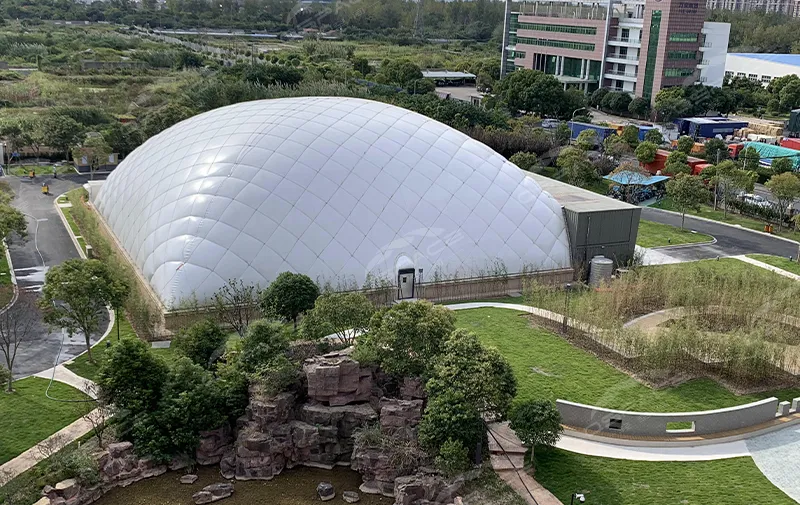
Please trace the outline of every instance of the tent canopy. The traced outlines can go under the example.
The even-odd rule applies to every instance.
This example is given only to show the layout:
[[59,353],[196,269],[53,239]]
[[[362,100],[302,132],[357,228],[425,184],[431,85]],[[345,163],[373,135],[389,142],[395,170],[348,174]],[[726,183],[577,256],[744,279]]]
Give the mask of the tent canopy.
[[609,180],[621,185],[634,185],[647,186],[668,180],[668,176],[659,175],[653,176],[631,171],[623,171],[605,176],[604,179]]
[[795,171],[800,170],[800,151],[795,150],[779,146],[758,142],[744,142],[744,148],[753,147],[759,154],[762,160],[783,157],[787,157],[792,161]]

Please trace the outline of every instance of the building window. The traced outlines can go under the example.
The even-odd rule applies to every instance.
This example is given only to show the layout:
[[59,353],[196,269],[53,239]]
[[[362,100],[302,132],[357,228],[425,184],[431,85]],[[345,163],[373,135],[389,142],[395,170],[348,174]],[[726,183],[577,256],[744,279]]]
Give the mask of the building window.
[[587,27],[568,25],[547,24],[541,23],[532,23],[518,22],[514,24],[512,22],[512,30],[521,29],[550,32],[568,33],[590,35],[596,35],[598,30],[594,27]]
[[652,95],[655,73],[655,69],[658,52],[658,43],[660,31],[661,14],[662,10],[653,10],[651,16],[651,21],[647,54],[644,79],[644,88],[642,92],[644,98],[650,98]]
[[761,78],[761,82],[767,84],[772,80],[772,77],[767,75],[762,75]]
[[725,71],[725,77],[732,78],[734,76],[734,72],[732,71]]
[[697,60],[697,51],[668,51],[668,59],[681,60]]
[[667,68],[664,72],[664,77],[685,77],[693,75],[695,69],[691,68]]
[[509,50],[507,54],[507,59],[512,60],[516,58],[525,58],[526,54],[525,52],[516,50]]
[[742,72],[737,72],[736,75],[736,77],[746,77],[746,73]]
[[749,74],[748,77],[749,80],[754,82],[758,82],[758,75],[756,74]]
[[698,42],[698,33],[673,33],[669,35],[669,42]]
[[595,44],[589,43],[573,42],[547,39],[543,39],[523,37],[515,37],[513,44],[521,44],[559,48],[580,50],[587,51],[595,51]]

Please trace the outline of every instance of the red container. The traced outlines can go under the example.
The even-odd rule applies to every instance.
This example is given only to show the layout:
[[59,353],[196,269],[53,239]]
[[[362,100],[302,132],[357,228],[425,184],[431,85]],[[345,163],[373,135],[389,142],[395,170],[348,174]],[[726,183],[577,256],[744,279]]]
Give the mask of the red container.
[[781,146],[787,148],[796,150],[800,150],[800,139],[796,138],[784,138],[780,143]]

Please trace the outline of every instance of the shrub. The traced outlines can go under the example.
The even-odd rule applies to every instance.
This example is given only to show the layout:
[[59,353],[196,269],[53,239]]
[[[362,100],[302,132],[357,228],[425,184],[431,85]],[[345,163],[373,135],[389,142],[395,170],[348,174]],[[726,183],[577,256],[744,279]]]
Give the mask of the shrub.
[[397,377],[410,376],[427,376],[433,364],[434,358],[440,354],[445,341],[455,326],[455,316],[452,311],[440,306],[435,306],[425,301],[417,302],[402,302],[388,309],[378,311],[370,320],[370,332],[358,340],[357,347],[369,347],[373,349],[359,351],[360,355],[375,354],[384,371]]
[[279,355],[266,364],[259,366],[251,376],[252,380],[260,387],[262,393],[268,396],[273,396],[288,389],[292,385],[298,381],[300,374],[299,366],[295,363],[291,361],[285,356]]
[[554,404],[545,400],[527,400],[514,405],[510,413],[510,426],[524,443],[530,447],[539,446],[553,447],[558,440],[563,430],[560,414]]
[[444,474],[449,477],[457,475],[464,472],[470,468],[470,463],[467,450],[464,446],[462,442],[448,438],[442,445],[434,461],[435,467]]
[[479,412],[467,400],[461,392],[450,390],[430,398],[424,414],[419,426],[419,444],[430,453],[436,453],[441,446],[450,439],[461,443],[470,450],[483,441],[485,434],[485,426]]
[[261,304],[265,313],[273,314],[293,323],[296,330],[298,316],[314,307],[315,300],[319,297],[319,288],[307,275],[288,272],[282,272],[262,293]]
[[301,331],[304,337],[310,340],[316,340],[332,333],[336,334],[340,341],[346,344],[353,344],[356,334],[364,333],[369,325],[370,319],[375,311],[375,307],[364,294],[359,292],[339,293],[330,292],[322,295],[316,299],[313,309],[305,315],[301,325]]
[[258,368],[269,363],[279,355],[283,354],[288,348],[288,342],[284,334],[282,326],[278,323],[262,320],[258,320],[250,325],[242,342],[239,360],[240,365],[245,372],[254,373]]
[[154,410],[161,397],[161,389],[166,379],[168,371],[166,364],[152,353],[144,342],[136,339],[123,339],[112,347],[107,359],[100,368],[98,383],[102,394],[109,403],[113,403],[120,409],[126,410],[134,414]]
[[173,343],[175,348],[178,353],[190,359],[195,363],[207,369],[223,354],[228,336],[216,322],[208,319],[196,323],[187,328],[180,330]]
[[504,417],[516,393],[516,381],[509,363],[496,349],[483,346],[475,334],[462,329],[453,332],[444,345],[442,354],[436,358],[432,376],[425,387],[431,396],[438,396],[450,391],[458,391],[479,413],[498,418]]

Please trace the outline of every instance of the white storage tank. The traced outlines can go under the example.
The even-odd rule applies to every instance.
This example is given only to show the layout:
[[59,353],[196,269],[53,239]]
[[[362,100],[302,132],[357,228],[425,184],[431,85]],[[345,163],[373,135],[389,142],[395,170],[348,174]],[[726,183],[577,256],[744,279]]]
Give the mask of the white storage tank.
[[610,282],[613,272],[613,261],[601,255],[593,257],[590,263],[589,282],[589,286],[596,287],[604,283]]

